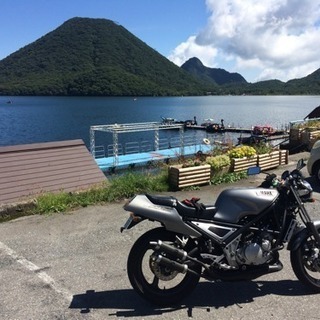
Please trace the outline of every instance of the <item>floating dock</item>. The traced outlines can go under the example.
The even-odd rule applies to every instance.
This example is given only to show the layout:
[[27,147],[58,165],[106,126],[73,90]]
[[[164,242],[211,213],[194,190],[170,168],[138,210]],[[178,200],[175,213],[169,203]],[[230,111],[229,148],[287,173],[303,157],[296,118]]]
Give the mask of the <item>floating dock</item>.
[[[144,165],[151,161],[166,161],[169,159],[185,156],[190,156],[200,151],[205,152],[212,150],[212,146],[204,144],[202,141],[193,141],[193,143],[185,140],[184,131],[185,127],[184,124],[151,122],[144,123],[135,123],[92,126],[90,126],[90,149],[91,153],[99,167],[104,171],[115,168],[123,168],[136,165]],[[120,133],[141,132],[145,132],[146,131],[154,131],[154,141],[148,145],[140,146],[136,148],[131,147],[130,150],[123,151],[118,141],[118,137]],[[96,146],[95,141],[95,132],[97,131],[112,134],[113,140],[110,150],[108,149],[107,155],[103,147]],[[178,130],[178,141],[173,145],[161,146],[159,135],[161,130],[171,130],[173,129]]]
[[[251,134],[253,130],[252,128],[233,127],[226,126],[228,127],[224,127],[223,132],[229,132],[242,134],[240,133],[246,133]],[[201,130],[206,131],[207,128],[205,126],[197,125],[186,125],[185,127],[186,129],[197,130]],[[271,136],[275,136],[284,135],[286,134],[286,130],[278,129],[276,129],[272,134]]]
[[[157,162],[162,161],[163,162],[180,157],[181,152],[180,147],[175,147],[168,149],[163,149],[155,151],[135,153],[122,155],[118,155],[117,163],[115,163],[114,157],[104,157],[95,159],[97,164],[102,171],[106,171],[110,170],[114,168],[124,168],[132,166],[139,166],[148,165],[148,163]],[[184,146],[183,155],[188,156],[194,155],[200,152],[206,153],[212,151],[212,146],[204,144],[200,144],[196,145]]]
[[[191,141],[186,138],[184,134],[186,129],[205,130],[204,126],[192,126],[186,127],[184,123],[152,122],[134,123],[90,126],[90,151],[101,170],[106,171],[113,170],[116,168],[122,168],[146,165],[151,162],[162,161],[167,161],[181,157],[195,155],[199,152],[207,153],[213,150],[214,146],[210,144],[206,144],[200,139]],[[143,141],[139,144],[136,142],[130,142],[123,148],[119,141],[119,134],[123,133],[140,132],[146,131],[154,131],[154,142]],[[107,150],[102,146],[96,146],[95,139],[95,132],[97,131],[112,134],[113,144],[108,146]],[[177,134],[174,142],[170,141],[162,145],[159,135],[161,130],[172,130],[176,130]],[[248,134],[252,133],[252,129],[236,128],[227,127],[223,132],[232,132]],[[282,132],[278,131],[274,135],[267,137],[266,140],[277,139],[283,139],[286,135],[278,135]]]

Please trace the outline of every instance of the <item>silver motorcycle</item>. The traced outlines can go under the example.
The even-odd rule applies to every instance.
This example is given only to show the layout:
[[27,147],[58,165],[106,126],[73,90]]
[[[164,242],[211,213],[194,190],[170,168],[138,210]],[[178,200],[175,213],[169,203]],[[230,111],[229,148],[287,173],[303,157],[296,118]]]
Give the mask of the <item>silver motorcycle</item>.
[[[172,196],[137,195],[124,206],[125,210],[131,212],[129,218],[120,231],[128,230],[144,220],[157,221],[162,225],[145,233],[135,242],[128,256],[127,271],[131,285],[143,298],[157,305],[174,305],[194,290],[201,277],[210,281],[236,281],[251,280],[266,274],[279,271],[283,268],[278,252],[286,246],[290,253],[291,263],[294,273],[300,281],[316,292],[320,292],[320,221],[312,221],[305,207],[304,203],[313,201],[311,185],[302,177],[301,170],[305,165],[301,159],[293,172],[285,171],[279,180],[275,175],[268,175],[261,186],[253,188],[232,188],[222,191],[213,205],[201,204],[198,199],[180,201]],[[260,167],[248,169],[248,175],[260,173]]]

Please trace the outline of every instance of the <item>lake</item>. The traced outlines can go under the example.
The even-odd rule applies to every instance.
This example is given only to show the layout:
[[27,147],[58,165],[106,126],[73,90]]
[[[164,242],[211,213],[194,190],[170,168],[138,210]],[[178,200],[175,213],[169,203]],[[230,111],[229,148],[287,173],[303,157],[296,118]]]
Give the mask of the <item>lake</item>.
[[[140,97],[136,98],[124,97],[0,97],[0,146],[78,139],[82,139],[89,148],[89,134],[90,126],[105,124],[161,121],[161,117],[170,117],[179,120],[193,119],[196,115],[199,124],[206,118],[213,118],[218,122],[224,118],[224,124],[237,127],[250,128],[255,125],[269,125],[282,130],[290,121],[301,120],[316,107],[320,105],[320,96],[206,96],[204,97]],[[119,142],[135,141],[148,138],[152,139],[152,132],[139,134],[124,134],[119,138]],[[108,145],[112,143],[112,135],[104,133],[96,138],[98,144]]]

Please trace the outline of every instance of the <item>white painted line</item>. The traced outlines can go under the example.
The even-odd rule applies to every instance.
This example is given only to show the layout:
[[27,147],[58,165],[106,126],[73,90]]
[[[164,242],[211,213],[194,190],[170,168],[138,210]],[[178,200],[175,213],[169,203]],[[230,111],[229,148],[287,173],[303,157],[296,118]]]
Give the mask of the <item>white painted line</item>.
[[9,256],[17,262],[21,264],[25,269],[32,272],[37,275],[37,276],[41,281],[47,285],[48,285],[57,293],[63,296],[63,298],[69,302],[70,304],[71,300],[72,302],[73,296],[70,292],[63,288],[58,285],[47,273],[43,271],[36,265],[30,261],[21,256],[20,256],[13,250],[1,242],[0,243],[0,250],[2,250],[5,254]]

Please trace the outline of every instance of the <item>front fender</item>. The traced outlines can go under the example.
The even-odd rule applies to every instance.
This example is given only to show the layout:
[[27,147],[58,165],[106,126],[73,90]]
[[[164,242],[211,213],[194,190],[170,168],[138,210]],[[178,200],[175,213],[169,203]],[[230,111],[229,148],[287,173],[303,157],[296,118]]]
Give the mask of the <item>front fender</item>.
[[[309,232],[306,227],[302,227],[297,233],[296,232],[290,240],[287,247],[288,250],[293,251],[297,250],[301,244],[303,240],[304,240],[309,236]],[[314,224],[316,229],[319,231],[320,231],[320,220],[313,221]]]

